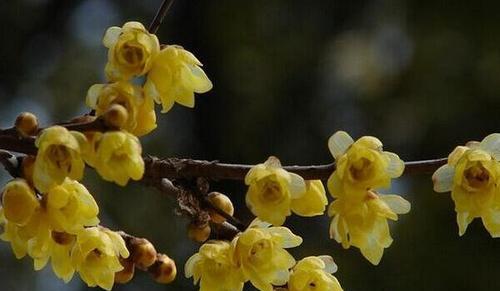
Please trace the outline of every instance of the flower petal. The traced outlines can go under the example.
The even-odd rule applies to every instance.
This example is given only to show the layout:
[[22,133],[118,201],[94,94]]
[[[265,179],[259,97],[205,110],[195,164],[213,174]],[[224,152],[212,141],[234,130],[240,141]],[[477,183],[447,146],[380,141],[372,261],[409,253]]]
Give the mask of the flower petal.
[[122,28],[115,26],[108,28],[103,38],[103,45],[108,48],[110,48],[117,42],[120,35],[122,31]]
[[455,174],[455,169],[449,165],[443,165],[433,174],[432,179],[434,186],[434,191],[437,192],[448,192],[452,190],[454,176]]
[[401,176],[404,170],[405,166],[403,161],[401,160],[397,154],[390,152],[384,152],[383,155],[387,158],[389,162],[387,167],[386,170],[387,174],[392,178],[396,178]]
[[347,150],[354,142],[354,141],[350,135],[344,131],[338,131],[335,133],[329,138],[328,143],[328,147],[333,157],[336,159],[340,156],[344,154]]
[[398,195],[384,194],[380,194],[380,198],[385,202],[394,213],[399,214],[405,214],[409,212],[411,208],[411,204],[406,200],[400,196]]
[[481,142],[479,146],[479,148],[491,154],[496,160],[500,160],[500,133],[493,133],[484,138]]

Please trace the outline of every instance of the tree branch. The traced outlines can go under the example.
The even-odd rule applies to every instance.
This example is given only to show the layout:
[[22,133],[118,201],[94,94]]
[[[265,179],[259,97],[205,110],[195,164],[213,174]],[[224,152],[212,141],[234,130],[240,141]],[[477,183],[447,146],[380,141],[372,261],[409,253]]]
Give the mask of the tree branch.
[[163,0],[163,1],[157,12],[148,29],[150,33],[155,34],[158,30],[164,19],[168,11],[172,5],[174,1],[175,0]]

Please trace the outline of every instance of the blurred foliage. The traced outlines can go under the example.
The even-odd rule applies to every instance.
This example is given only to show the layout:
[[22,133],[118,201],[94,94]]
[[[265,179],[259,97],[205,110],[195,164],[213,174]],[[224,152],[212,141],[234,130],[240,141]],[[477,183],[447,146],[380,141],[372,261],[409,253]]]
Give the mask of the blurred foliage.
[[[370,134],[380,138],[388,150],[399,153],[404,160],[445,157],[458,144],[480,139],[499,128],[500,86],[499,1],[390,1],[384,0],[324,1],[241,1],[221,0],[217,1],[176,1],[158,33],[163,43],[180,44],[197,55],[214,84],[212,91],[197,98],[195,110],[178,107],[159,117],[159,129],[143,139],[145,152],[161,156],[187,157],[245,163],[263,162],[269,155],[279,156],[284,164],[314,164],[331,162],[325,141],[336,130],[343,129],[355,136]],[[106,52],[100,41],[106,28],[132,19],[148,24],[161,1],[101,0],[71,1],[57,0],[0,1],[0,65],[0,126],[9,127],[20,110],[37,113],[44,124],[64,120],[86,111],[83,98],[89,86],[102,81]],[[391,227],[395,240],[378,267],[371,266],[355,249],[344,250],[335,242],[328,239],[328,217],[290,218],[287,224],[306,239],[303,246],[293,251],[297,257],[322,254],[331,254],[339,266],[337,275],[345,290],[497,290],[500,286],[496,276],[500,271],[499,241],[491,238],[479,222],[474,222],[464,237],[459,238],[452,203],[448,194],[433,194],[430,178],[422,175],[402,178],[391,191],[405,193],[412,204],[412,211]],[[101,181],[88,169],[86,183],[100,204],[102,221],[107,225],[150,239],[161,250],[178,261],[179,279],[172,285],[157,285],[140,271],[130,285],[116,286],[116,290],[197,290],[182,274],[184,261],[198,248],[197,244],[188,241],[185,232],[186,220],[173,215],[174,202],[152,190],[135,184],[125,189]],[[67,285],[55,278],[49,268],[35,273],[28,258],[17,262],[7,244],[0,243],[0,278],[2,290],[87,290],[76,277]],[[252,218],[243,205],[245,189],[241,183],[219,182],[213,188],[230,194],[238,205],[236,215],[247,220]],[[0,173],[3,182],[8,179],[5,172]]]

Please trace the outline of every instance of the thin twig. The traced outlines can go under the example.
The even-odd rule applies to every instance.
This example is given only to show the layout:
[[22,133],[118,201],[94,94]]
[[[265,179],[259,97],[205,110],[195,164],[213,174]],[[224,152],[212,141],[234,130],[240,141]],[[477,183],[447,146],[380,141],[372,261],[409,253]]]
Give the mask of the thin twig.
[[172,5],[174,1],[175,0],[163,0],[163,1],[157,12],[148,29],[150,33],[155,34],[158,30],[164,19],[168,11]]

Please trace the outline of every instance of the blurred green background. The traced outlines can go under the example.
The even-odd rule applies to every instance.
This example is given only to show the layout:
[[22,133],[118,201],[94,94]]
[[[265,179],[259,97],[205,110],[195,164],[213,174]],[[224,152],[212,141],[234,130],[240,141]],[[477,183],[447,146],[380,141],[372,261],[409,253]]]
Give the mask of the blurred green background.
[[[445,157],[456,145],[481,138],[499,129],[500,87],[500,1],[388,1],[382,0],[356,1],[264,1],[185,1],[177,0],[158,33],[162,43],[183,45],[204,63],[204,68],[214,84],[214,90],[197,97],[194,111],[177,105],[167,115],[158,115],[158,129],[142,140],[145,153],[166,157],[186,157],[244,163],[262,162],[270,155],[278,155],[284,164],[317,164],[331,162],[325,141],[334,132],[342,128],[356,137],[369,134],[379,137],[387,150],[396,152],[405,160]],[[84,100],[89,85],[104,81],[103,69],[107,52],[100,42],[106,27],[134,20],[149,24],[161,0],[89,0],[83,1],[15,0],[0,2],[0,127],[10,127],[19,111],[35,112],[44,124],[65,120],[87,111]],[[305,238],[304,245],[292,251],[296,257],[331,254],[340,267],[336,275],[346,291],[383,290],[498,290],[500,286],[500,242],[490,237],[478,220],[474,221],[463,238],[459,238],[450,194],[434,194],[429,175],[405,176],[394,183],[390,192],[403,194],[412,204],[412,211],[390,226],[395,242],[386,252],[379,266],[371,266],[356,249],[345,250],[328,236],[329,217],[287,219],[287,226]],[[151,239],[160,250],[177,260],[179,276],[172,285],[156,285],[146,274],[139,272],[132,282],[114,290],[198,290],[183,275],[184,262],[199,246],[186,238],[186,220],[173,215],[174,203],[154,190],[135,185],[123,189],[99,180],[93,171],[87,170],[86,184],[99,202],[103,224]],[[35,273],[30,259],[16,260],[7,243],[0,242],[0,290],[87,290],[77,275],[68,285],[57,279],[49,267]],[[236,215],[247,221],[252,218],[244,206],[245,187],[240,183],[213,183],[213,189],[228,193],[238,206]],[[0,175],[3,184],[9,179],[3,170]]]

